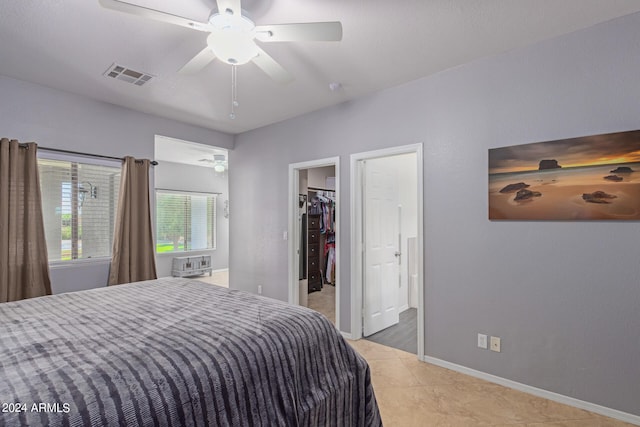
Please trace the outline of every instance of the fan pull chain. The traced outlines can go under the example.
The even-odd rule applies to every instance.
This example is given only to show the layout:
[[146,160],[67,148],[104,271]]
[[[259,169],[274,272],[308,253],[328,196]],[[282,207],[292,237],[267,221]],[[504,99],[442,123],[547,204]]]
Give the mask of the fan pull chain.
[[232,120],[236,118],[235,108],[239,106],[237,99],[237,66],[232,64],[231,69],[231,111],[228,117]]

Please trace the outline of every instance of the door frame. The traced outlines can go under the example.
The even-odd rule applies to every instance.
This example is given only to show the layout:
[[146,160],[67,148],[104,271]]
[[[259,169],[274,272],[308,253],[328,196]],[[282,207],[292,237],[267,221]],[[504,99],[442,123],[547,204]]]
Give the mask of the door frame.
[[296,163],[289,164],[288,221],[288,295],[290,304],[299,305],[299,254],[298,247],[300,240],[300,231],[298,226],[299,176],[300,170],[330,166],[335,166],[335,200],[337,207],[336,212],[335,235],[336,241],[335,250],[336,254],[335,283],[335,325],[340,330],[340,245],[340,214],[341,210],[340,197],[340,157],[327,158]]
[[351,198],[350,202],[351,250],[351,335],[352,339],[359,339],[363,337],[363,305],[364,301],[363,272],[363,260],[365,249],[363,242],[363,194],[362,189],[364,182],[361,165],[364,160],[414,153],[416,154],[417,181],[417,240],[418,290],[417,329],[417,355],[420,360],[424,360],[425,351],[424,346],[424,249],[423,185],[423,148],[422,143],[413,144],[359,153],[350,154],[350,190]]

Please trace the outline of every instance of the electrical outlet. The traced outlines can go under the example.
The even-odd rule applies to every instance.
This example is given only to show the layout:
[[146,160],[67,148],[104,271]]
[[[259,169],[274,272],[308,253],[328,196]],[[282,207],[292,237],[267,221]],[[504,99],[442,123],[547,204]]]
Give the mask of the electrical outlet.
[[498,337],[491,336],[490,341],[490,349],[495,352],[501,352],[501,339]]
[[486,349],[488,348],[487,341],[487,335],[483,334],[478,334],[477,337],[477,345],[479,348]]
[[258,294],[261,295],[262,293],[262,285],[258,285],[257,290]]

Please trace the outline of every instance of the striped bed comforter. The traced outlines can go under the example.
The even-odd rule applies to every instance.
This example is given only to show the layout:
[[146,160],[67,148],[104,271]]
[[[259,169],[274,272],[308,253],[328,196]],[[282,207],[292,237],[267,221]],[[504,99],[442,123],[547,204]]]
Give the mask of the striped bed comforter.
[[314,311],[239,291],[232,291],[189,279],[167,278],[156,280],[0,304],[0,426],[380,426],[381,422],[371,383],[368,365],[345,341],[329,321]]

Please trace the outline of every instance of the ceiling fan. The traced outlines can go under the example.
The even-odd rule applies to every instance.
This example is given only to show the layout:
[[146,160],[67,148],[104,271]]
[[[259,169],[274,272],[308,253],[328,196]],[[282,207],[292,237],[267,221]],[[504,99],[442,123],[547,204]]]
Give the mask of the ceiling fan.
[[319,22],[263,25],[257,26],[246,16],[242,14],[241,0],[217,0],[217,10],[210,15],[208,22],[200,22],[120,0],[98,0],[102,7],[123,12],[204,32],[209,32],[206,47],[180,69],[179,73],[194,73],[199,71],[216,58],[230,65],[242,65],[250,61],[255,64],[274,80],[281,83],[287,83],[294,80],[293,76],[269,55],[259,47],[255,40],[263,42],[308,41],[340,41],[342,37],[342,26],[340,22]]
[[228,168],[228,164],[226,158],[224,154],[214,154],[213,159],[209,158],[204,158],[199,160],[199,162],[207,163],[212,165],[216,173],[220,173],[224,172]]

